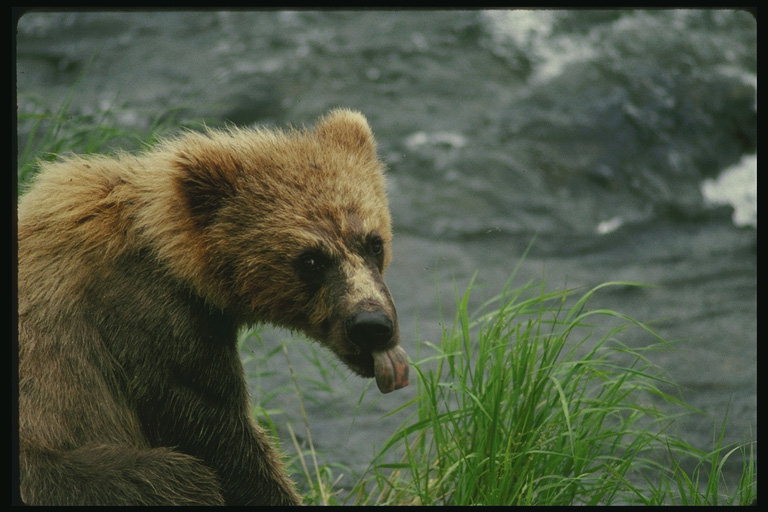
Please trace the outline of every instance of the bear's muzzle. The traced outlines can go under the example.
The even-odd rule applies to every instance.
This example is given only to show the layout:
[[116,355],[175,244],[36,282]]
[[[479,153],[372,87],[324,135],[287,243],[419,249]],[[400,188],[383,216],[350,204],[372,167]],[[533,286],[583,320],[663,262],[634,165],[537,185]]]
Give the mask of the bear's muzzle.
[[353,344],[365,353],[370,353],[373,359],[373,369],[378,388],[384,394],[408,385],[408,374],[409,370],[405,351],[397,345],[396,326],[390,316],[383,309],[367,309],[358,312],[347,319],[345,326],[347,337]]
[[389,316],[381,310],[368,311],[364,310],[350,317],[346,322],[346,327],[347,335],[351,342],[360,348],[368,352],[380,351],[390,347],[393,341],[394,327],[393,323]]

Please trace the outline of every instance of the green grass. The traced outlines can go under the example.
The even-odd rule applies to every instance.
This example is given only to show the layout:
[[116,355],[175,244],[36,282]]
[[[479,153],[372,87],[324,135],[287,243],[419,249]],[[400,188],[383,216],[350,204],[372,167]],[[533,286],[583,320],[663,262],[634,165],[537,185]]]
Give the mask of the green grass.
[[[259,338],[258,330],[244,332],[240,339],[248,368],[258,368],[249,377],[259,401],[254,406],[254,416],[276,435],[288,394],[295,397],[304,418],[300,437],[289,424],[290,439],[295,455],[288,461],[308,504],[541,505],[622,504],[722,505],[751,503],[756,497],[756,442],[724,445],[724,427],[715,428],[712,448],[694,447],[670,433],[677,414],[696,414],[674,394],[674,387],[646,357],[648,350],[673,349],[648,326],[616,311],[587,308],[591,297],[607,286],[638,286],[631,283],[607,283],[580,295],[574,290],[547,290],[542,283],[530,283],[517,287],[507,286],[497,297],[473,311],[471,304],[472,285],[457,299],[453,324],[444,329],[440,340],[407,347],[417,357],[412,362],[412,385],[417,387],[416,396],[391,413],[407,413],[408,419],[393,433],[362,475],[355,475],[353,484],[340,487],[340,475],[349,472],[342,461],[327,462],[313,445],[311,423],[303,403],[326,400],[339,376],[327,367],[315,346],[298,351],[318,370],[319,378],[296,374],[290,361],[292,340],[268,348]],[[165,114],[144,131],[117,130],[114,110],[88,116],[69,113],[70,98],[53,111],[26,100],[18,118],[29,134],[19,152],[17,176],[21,191],[36,171],[38,159],[49,160],[64,152],[89,153],[138,148],[179,127],[178,121]],[[739,483],[730,486],[723,480],[723,465],[737,455],[743,460]],[[629,347],[621,339],[628,329],[641,329],[651,341],[645,348]],[[288,366],[291,384],[269,389],[271,374]],[[361,398],[350,409],[360,408]]]
[[[750,504],[756,497],[755,443],[723,446],[721,428],[713,449],[703,451],[668,433],[675,418],[670,409],[686,415],[696,413],[665,389],[675,389],[643,353],[671,347],[645,324],[611,310],[586,308],[590,298],[605,286],[639,286],[632,283],[606,283],[571,301],[574,290],[546,291],[542,284],[531,284],[508,290],[470,315],[471,285],[458,302],[455,321],[437,344],[423,342],[431,354],[412,362],[418,388],[417,396],[401,407],[412,415],[393,435],[345,498],[335,486],[328,466],[310,472],[304,459],[301,472],[313,490],[308,504],[400,505],[606,505],[629,504],[658,505],[719,505]],[[735,453],[743,456],[742,478],[735,488],[728,488],[723,479],[723,466]],[[627,347],[619,338],[628,329],[643,329],[654,342],[640,350]]]
[[153,118],[146,129],[118,128],[120,110],[110,107],[98,110],[90,114],[73,113],[71,108],[72,96],[71,94],[57,107],[51,107],[34,97],[19,96],[18,129],[26,135],[19,142],[17,158],[17,179],[19,195],[24,192],[38,170],[40,162],[51,161],[62,155],[69,153],[85,154],[100,153],[107,153],[118,149],[131,151],[153,145],[160,138],[184,128],[201,127],[202,121],[183,122],[178,116],[180,110],[169,110]]

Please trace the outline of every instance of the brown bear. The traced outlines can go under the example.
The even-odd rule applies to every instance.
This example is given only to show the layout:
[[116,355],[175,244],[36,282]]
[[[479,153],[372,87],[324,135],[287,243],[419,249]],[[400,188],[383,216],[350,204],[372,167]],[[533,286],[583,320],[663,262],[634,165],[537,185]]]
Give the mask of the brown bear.
[[391,259],[391,229],[383,170],[368,123],[360,113],[339,108],[319,120],[314,128],[301,130],[233,129],[185,133],[139,155],[74,156],[45,165],[18,207],[19,432],[20,494],[25,504],[84,505],[297,504],[301,501],[267,435],[251,419],[249,397],[236,344],[238,328],[263,321],[301,331],[325,345],[356,374],[375,378],[382,393],[407,385],[408,365],[399,338],[395,306],[381,276]]

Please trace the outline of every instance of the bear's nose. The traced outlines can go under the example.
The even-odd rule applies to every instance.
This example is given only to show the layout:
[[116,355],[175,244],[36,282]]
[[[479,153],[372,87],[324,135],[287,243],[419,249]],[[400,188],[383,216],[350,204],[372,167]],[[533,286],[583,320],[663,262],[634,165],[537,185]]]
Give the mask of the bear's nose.
[[393,335],[393,323],[389,316],[381,311],[363,311],[353,316],[347,320],[346,327],[348,336],[351,341],[360,348],[370,352],[385,349],[389,344]]

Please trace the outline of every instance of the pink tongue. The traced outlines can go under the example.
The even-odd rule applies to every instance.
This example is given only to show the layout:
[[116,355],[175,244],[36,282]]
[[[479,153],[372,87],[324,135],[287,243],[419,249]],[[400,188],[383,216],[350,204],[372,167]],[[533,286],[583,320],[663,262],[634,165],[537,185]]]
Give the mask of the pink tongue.
[[408,385],[408,373],[409,369],[407,361],[407,355],[401,347],[397,346],[394,348],[386,351],[376,352],[372,353],[374,360],[374,370],[376,382],[379,389],[382,393],[388,393],[394,390],[402,388]]

